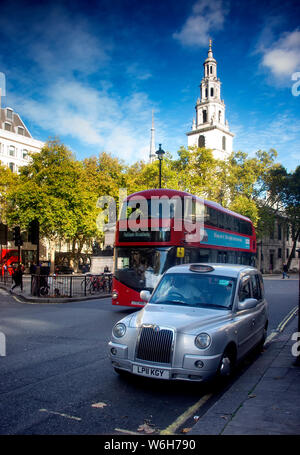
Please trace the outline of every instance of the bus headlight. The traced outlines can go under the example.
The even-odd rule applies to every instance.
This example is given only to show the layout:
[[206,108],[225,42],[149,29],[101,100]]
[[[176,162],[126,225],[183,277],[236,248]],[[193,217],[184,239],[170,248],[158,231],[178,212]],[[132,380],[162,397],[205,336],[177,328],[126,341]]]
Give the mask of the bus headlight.
[[126,332],[126,325],[122,323],[117,323],[113,328],[113,335],[118,338],[120,338],[124,336]]
[[118,292],[117,291],[113,291],[112,294],[112,299],[114,300],[118,299]]
[[200,349],[204,349],[208,348],[211,343],[211,337],[206,333],[200,333],[195,339],[195,343],[196,347]]

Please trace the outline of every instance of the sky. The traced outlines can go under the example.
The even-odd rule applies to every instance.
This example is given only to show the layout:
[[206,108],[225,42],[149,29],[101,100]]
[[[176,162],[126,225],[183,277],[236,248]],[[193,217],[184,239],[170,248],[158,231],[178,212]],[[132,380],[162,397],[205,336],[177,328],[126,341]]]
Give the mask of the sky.
[[209,38],[213,40],[213,52],[218,64],[218,75],[222,83],[221,96],[226,106],[226,116],[231,131],[235,134],[233,148],[245,152],[251,156],[258,150],[278,150],[278,161],[291,172],[300,164],[300,1],[214,0],[132,0],[50,1],[0,0],[0,72],[5,75],[5,95],[2,99],[2,107],[11,107],[19,114],[34,138],[45,141],[56,136],[74,152],[78,160],[106,151],[130,164],[141,159],[147,161],[149,156],[152,110],[154,111],[156,148],[159,143],[176,158],[180,146],[187,147],[187,132],[191,130],[196,101],[200,94],[199,86],[203,75],[203,63],[207,55]]

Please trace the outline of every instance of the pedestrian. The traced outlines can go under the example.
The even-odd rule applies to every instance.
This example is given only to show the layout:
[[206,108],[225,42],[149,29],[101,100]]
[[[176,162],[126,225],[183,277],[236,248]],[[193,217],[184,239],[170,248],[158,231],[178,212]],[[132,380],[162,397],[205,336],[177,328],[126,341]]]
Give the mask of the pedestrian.
[[31,275],[35,275],[36,273],[36,266],[34,262],[30,265],[29,272]]
[[19,264],[17,268],[18,269],[15,269],[12,275],[12,279],[15,284],[12,284],[10,291],[11,293],[15,287],[20,286],[22,292],[23,290],[23,269],[21,264]]
[[288,267],[286,263],[283,265],[283,274],[282,279],[285,279],[285,277],[290,278],[290,276],[288,274]]

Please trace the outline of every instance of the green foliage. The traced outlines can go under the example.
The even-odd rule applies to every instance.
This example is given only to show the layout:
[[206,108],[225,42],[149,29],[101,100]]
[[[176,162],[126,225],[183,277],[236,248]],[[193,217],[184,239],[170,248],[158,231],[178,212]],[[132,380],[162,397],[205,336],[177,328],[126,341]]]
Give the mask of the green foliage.
[[81,162],[76,161],[68,149],[57,141],[49,141],[38,154],[32,154],[32,162],[21,168],[17,184],[10,190],[7,196],[7,205],[6,212],[9,225],[18,224],[25,230],[31,221],[36,218],[40,223],[40,231],[43,236],[52,239],[58,238],[68,240],[83,236],[87,238],[97,234],[95,221],[96,217],[96,195],[90,190],[87,179],[87,174]]
[[7,197],[10,190],[17,184],[18,180],[18,175],[14,173],[8,168],[1,165],[0,166],[0,222],[6,223],[5,215],[7,203]]
[[[39,154],[32,154],[32,161],[26,166],[22,167],[19,175],[14,174],[6,168],[0,166],[0,197],[1,217],[11,225],[19,225],[25,230],[33,219],[39,219],[41,233],[45,238],[66,240],[79,243],[80,247],[95,238],[101,238],[102,234],[97,228],[96,221],[101,209],[97,208],[97,199],[102,196],[112,196],[118,204],[119,188],[126,188],[128,194],[147,189],[158,188],[159,168],[159,160],[149,163],[141,161],[129,165],[105,152],[79,162],[66,147],[57,140],[47,142]],[[300,195],[300,167],[293,173],[288,173],[284,167],[274,161],[278,155],[273,148],[269,152],[259,151],[252,158],[240,151],[234,153],[226,160],[215,159],[211,150],[194,147],[185,148],[181,147],[175,160],[167,151],[162,162],[162,187],[182,190],[219,203],[225,207],[249,217],[257,228],[258,238],[271,232],[277,214],[288,218],[296,233],[300,223],[299,205]]]

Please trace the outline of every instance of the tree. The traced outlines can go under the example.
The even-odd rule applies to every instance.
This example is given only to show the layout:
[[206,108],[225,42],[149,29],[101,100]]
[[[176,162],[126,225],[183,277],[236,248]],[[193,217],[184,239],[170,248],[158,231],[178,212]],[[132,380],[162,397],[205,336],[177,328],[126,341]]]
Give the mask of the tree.
[[14,173],[8,168],[4,166],[0,165],[0,222],[5,222],[5,211],[7,200],[7,196],[12,187],[17,184],[18,179],[18,175]]
[[74,247],[77,240],[79,244],[77,254],[85,241],[97,235],[96,221],[98,210],[96,206],[97,196],[89,187],[86,173],[82,163],[75,160],[70,151],[56,139],[48,142],[43,148],[40,153],[31,155],[32,160],[28,165],[21,168],[18,184],[9,191],[7,199],[7,218],[10,224],[17,224],[26,229],[33,219],[37,219],[40,224],[40,232],[42,236],[48,239],[51,257],[51,271],[54,271],[55,242],[59,240],[72,241],[73,245],[73,252],[75,257]]

